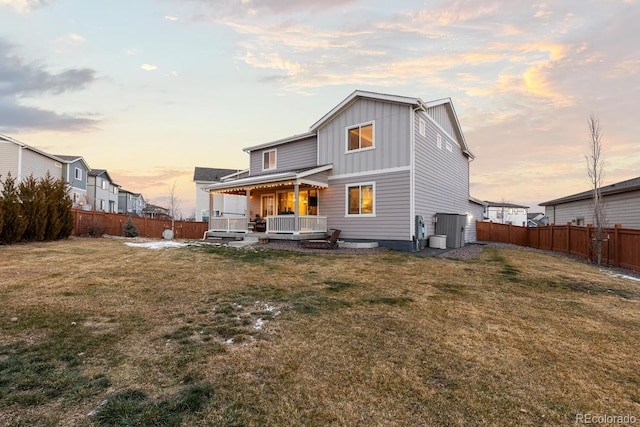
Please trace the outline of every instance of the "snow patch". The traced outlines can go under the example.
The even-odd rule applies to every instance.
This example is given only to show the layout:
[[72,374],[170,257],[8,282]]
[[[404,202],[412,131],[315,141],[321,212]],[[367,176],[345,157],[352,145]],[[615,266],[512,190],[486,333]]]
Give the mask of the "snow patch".
[[256,321],[255,326],[254,324],[254,329],[258,330],[262,329],[264,322],[262,318],[258,318]]
[[640,282],[640,278],[626,275],[610,273],[609,276],[611,277],[618,278]]
[[130,242],[125,242],[125,245],[132,247],[137,247],[150,249],[155,250],[167,248],[173,248],[184,247],[188,244],[179,242],[171,241],[153,241],[151,242],[136,243]]

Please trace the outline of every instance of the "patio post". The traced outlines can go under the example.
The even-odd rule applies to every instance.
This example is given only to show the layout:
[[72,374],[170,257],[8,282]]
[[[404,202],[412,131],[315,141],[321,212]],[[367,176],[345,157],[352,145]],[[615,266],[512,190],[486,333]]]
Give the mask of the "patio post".
[[300,229],[299,224],[299,183],[296,181],[294,184],[294,234],[299,234]]

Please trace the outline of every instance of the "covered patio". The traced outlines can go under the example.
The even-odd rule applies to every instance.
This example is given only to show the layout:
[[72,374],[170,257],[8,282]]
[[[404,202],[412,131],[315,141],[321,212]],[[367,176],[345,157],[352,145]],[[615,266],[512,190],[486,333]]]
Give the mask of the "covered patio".
[[[244,215],[219,216],[210,218],[207,236],[224,238],[228,237],[255,236],[275,239],[298,240],[325,236],[327,232],[327,217],[320,215],[320,200],[322,191],[328,187],[328,178],[332,165],[326,165],[302,170],[283,172],[253,176],[215,184],[206,187],[211,194],[220,193],[241,195],[247,197],[247,209]],[[214,198],[210,196],[210,212],[215,212]]]

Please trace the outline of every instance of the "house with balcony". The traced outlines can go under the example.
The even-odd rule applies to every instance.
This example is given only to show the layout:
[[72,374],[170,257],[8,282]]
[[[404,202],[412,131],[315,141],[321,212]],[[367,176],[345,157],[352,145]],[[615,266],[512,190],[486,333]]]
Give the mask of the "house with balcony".
[[527,212],[529,208],[528,206],[512,203],[501,201],[503,202],[498,202],[486,201],[487,205],[485,209],[485,215],[484,220],[504,224],[509,224],[526,227],[528,223],[528,216]]
[[[247,212],[241,217],[210,217],[207,235],[220,237],[256,233],[256,224],[264,223],[264,233],[271,238],[305,239],[325,235],[329,229],[341,229],[340,238],[349,241],[376,242],[382,246],[405,250],[413,250],[430,235],[434,234],[437,214],[449,214],[470,217],[469,176],[469,163],[473,158],[465,139],[452,102],[449,98],[426,102],[419,98],[376,93],[357,90],[344,99],[311,126],[308,132],[245,148],[249,158],[249,173],[207,186],[212,201],[215,194],[237,194],[247,197]],[[462,225],[462,238],[467,235]]]
[[244,215],[246,208],[246,197],[219,193],[214,196],[215,200],[211,200],[216,206],[216,211],[210,210],[210,197],[209,193],[205,188],[209,185],[223,181],[228,178],[233,179],[239,176],[244,172],[248,175],[248,171],[242,171],[235,169],[231,169],[200,167],[195,167],[194,172],[193,179],[196,189],[196,200],[195,221],[201,221],[208,222],[210,215],[217,216]]

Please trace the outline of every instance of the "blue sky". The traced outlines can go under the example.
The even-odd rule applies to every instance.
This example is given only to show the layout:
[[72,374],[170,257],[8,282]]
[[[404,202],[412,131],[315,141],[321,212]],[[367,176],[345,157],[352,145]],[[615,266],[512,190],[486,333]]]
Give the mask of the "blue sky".
[[529,205],[588,189],[585,159],[588,144],[587,117],[594,113],[603,127],[606,184],[640,176],[640,50],[638,46],[640,4],[637,0],[495,1],[478,0],[378,1],[334,0],[315,1],[277,0],[147,0],[103,2],[91,0],[0,0],[0,132],[54,154],[82,155],[93,168],[107,169],[119,184],[162,205],[174,181],[184,215],[192,214],[196,190],[191,180],[194,167],[248,168],[248,158],[241,148],[301,133],[356,89],[419,97],[427,101],[451,96],[470,148],[477,157],[471,165],[471,195],[486,200],[502,200]]

